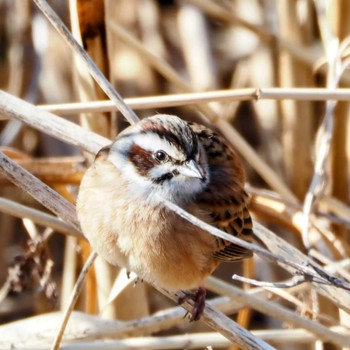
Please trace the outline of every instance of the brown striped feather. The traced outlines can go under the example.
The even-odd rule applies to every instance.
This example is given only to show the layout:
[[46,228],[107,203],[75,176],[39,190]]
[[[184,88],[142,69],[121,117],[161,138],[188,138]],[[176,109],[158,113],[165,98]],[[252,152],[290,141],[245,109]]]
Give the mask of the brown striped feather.
[[[197,135],[200,141],[206,150],[210,172],[210,182],[206,190],[198,197],[197,202],[201,209],[208,213],[208,222],[219,229],[223,231],[250,242],[252,241],[252,221],[247,206],[249,197],[244,190],[244,184],[245,178],[244,171],[236,154],[222,137],[211,130],[201,125],[190,123],[191,127]],[[216,259],[226,261],[235,261],[252,256],[251,251],[232,243],[218,238],[217,241],[217,249],[213,254]]]

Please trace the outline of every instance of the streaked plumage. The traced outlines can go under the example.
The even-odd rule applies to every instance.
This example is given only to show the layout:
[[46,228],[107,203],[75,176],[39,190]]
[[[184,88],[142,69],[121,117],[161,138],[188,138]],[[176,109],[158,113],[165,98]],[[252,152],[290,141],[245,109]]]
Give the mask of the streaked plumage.
[[[251,252],[246,249],[214,237],[199,229],[162,206],[159,199],[164,198],[171,200],[192,214],[224,231],[249,241],[252,239],[252,223],[247,207],[248,197],[244,190],[244,171],[237,156],[223,138],[204,126],[183,121],[175,116],[158,115],[146,119],[122,132],[111,146],[100,151],[94,163],[88,170],[81,184],[77,205],[78,215],[83,231],[96,251],[110,263],[124,267],[137,273],[143,280],[154,283],[168,290],[184,290],[194,299],[196,305],[192,313],[192,321],[199,318],[204,306],[205,293],[200,287],[221,261],[235,261],[252,256]],[[199,291],[195,293],[187,292],[194,289]]]

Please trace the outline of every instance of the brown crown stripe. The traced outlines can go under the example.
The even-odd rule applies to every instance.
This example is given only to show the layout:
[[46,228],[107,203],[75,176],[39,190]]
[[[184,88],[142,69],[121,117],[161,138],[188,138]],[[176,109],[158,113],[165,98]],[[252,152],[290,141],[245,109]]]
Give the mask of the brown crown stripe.
[[165,139],[181,151],[188,155],[188,158],[193,158],[198,151],[198,141],[196,136],[194,132],[189,128],[188,132],[181,133],[180,137],[175,133],[173,131],[166,128],[160,125],[156,124],[151,124],[146,126],[148,127],[141,133],[145,134],[151,132],[157,134],[160,138]]

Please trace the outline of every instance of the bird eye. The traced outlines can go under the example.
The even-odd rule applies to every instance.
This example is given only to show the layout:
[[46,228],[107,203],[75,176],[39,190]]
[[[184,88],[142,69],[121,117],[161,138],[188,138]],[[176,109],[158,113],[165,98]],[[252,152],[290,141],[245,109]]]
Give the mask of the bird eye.
[[166,152],[162,150],[159,150],[154,153],[154,155],[155,159],[159,161],[159,162],[163,162],[167,160],[168,156]]

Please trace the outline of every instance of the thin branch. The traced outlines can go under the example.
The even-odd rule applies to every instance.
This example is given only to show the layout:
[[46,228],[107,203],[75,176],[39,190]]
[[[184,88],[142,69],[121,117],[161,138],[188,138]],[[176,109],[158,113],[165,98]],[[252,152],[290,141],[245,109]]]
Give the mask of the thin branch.
[[[95,350],[104,350],[108,348],[116,350],[118,349],[123,350],[129,349],[136,350],[138,349],[143,350],[146,348],[156,350],[163,350],[166,343],[167,349],[207,349],[209,343],[211,348],[229,348],[232,344],[228,340],[218,333],[192,333],[188,334],[154,337],[141,337],[118,340],[111,340],[95,341],[79,343],[73,343],[66,346],[62,345],[62,350],[81,350],[93,348]],[[279,345],[298,345],[311,343],[317,340],[316,336],[302,329],[270,329],[268,330],[252,330],[252,333],[261,339],[272,342]],[[331,327],[334,332],[340,333],[345,336],[350,336],[350,332],[342,327]]]
[[[257,171],[271,187],[286,197],[296,201],[296,197],[277,174],[257,153],[240,134],[234,129],[230,123],[225,120],[213,110],[210,106],[204,105],[198,105],[199,116],[205,121],[210,120],[223,134],[233,146],[244,158],[248,160],[250,165]],[[188,84],[173,67],[160,57],[156,56],[146,48],[136,39],[123,28],[115,23],[109,23],[109,26],[118,37],[120,39],[133,49],[140,54],[142,58],[146,60],[161,74],[179,89],[186,92],[191,92],[192,88]]]
[[53,137],[86,150],[94,155],[103,147],[111,143],[110,140],[94,133],[86,130],[76,124],[50,113],[37,108],[33,105],[0,90],[0,113],[8,116],[8,117],[17,119],[38,130]]
[[[350,346],[350,339],[329,330],[326,326],[299,315],[295,312],[288,309],[276,303],[267,302],[263,299],[247,293],[243,290],[235,286],[221,280],[217,280],[216,286],[210,285],[211,289],[215,292],[223,293],[237,302],[241,303],[246,306],[277,319],[288,324],[305,329],[317,336],[316,337],[325,341],[329,341],[340,346]],[[210,279],[207,280],[210,284]]]
[[[218,90],[203,92],[197,92],[154,96],[130,98],[125,98],[124,101],[130,108],[137,109],[149,109],[173,107],[213,102],[254,101],[269,99],[270,100],[283,100],[287,99],[321,101],[331,100],[346,101],[350,100],[350,88],[344,88],[331,89],[325,88],[244,88],[246,89],[222,90]],[[107,112],[119,110],[114,102],[109,100],[95,101],[71,103],[53,104],[39,105],[38,107],[55,114],[66,115],[78,113],[95,112]]]
[[[317,61],[318,56],[315,52],[314,47],[307,48],[304,46],[285,40],[278,35],[270,31],[264,26],[254,24],[236,15],[233,11],[229,11],[213,1],[207,0],[186,0],[189,2],[197,6],[207,14],[208,16],[216,18],[224,22],[233,23],[231,24],[241,26],[258,36],[262,42],[269,45],[273,45],[289,53],[294,58],[300,62],[310,66],[314,66],[316,59]],[[350,80],[349,73],[341,77],[342,82],[349,84]],[[321,67],[321,72],[327,74],[326,67]]]
[[[215,329],[232,341],[236,345],[237,345],[242,349],[274,349],[273,347],[261,340],[255,337],[248,331],[226,316],[219,312],[210,305],[206,304],[203,315],[201,317],[205,322],[206,324]],[[179,298],[183,292],[174,294],[159,288],[154,286],[164,294],[175,301],[179,300]],[[187,301],[182,306],[186,308],[188,311],[192,310],[193,305],[193,301]]]
[[62,321],[58,332],[55,338],[51,348],[53,350],[58,350],[66,327],[77,300],[79,296],[85,280],[86,276],[95,260],[97,257],[97,252],[92,252],[89,257],[86,261],[81,271],[77,280],[71,293],[70,299],[64,312],[63,320]]
[[260,281],[253,279],[248,278],[234,274],[232,277],[233,280],[235,280],[253,285],[257,287],[268,288],[291,288],[306,282],[304,277],[300,276],[294,276],[289,280],[285,282],[274,282],[276,283],[270,282]]
[[[112,320],[104,319],[99,316],[88,315],[82,312],[73,312],[64,335],[64,341],[84,340],[95,338],[122,338],[149,335],[176,327],[188,322],[184,317],[186,312],[183,307],[177,306],[156,312],[153,315],[129,321]],[[22,319],[16,322],[0,326],[0,349],[6,349],[12,347],[7,344],[15,344],[19,348],[24,342],[26,345],[36,343],[38,334],[40,332],[40,341],[51,345],[52,341],[58,331],[52,325],[58,324],[62,319],[64,313],[57,311]],[[231,300],[227,297],[219,297],[206,302],[224,312],[233,313],[240,309],[240,305]],[[15,334],[17,329],[19,334]],[[50,348],[48,344],[46,348]]]
[[136,123],[140,120],[135,113],[125,103],[123,99],[114,88],[112,84],[105,77],[97,66],[91,59],[87,53],[83,48],[76,40],[62,21],[52,9],[45,0],[33,0],[38,7],[51,23],[53,26],[66,42],[72,49],[74,53],[78,55],[86,65],[86,66],[90,73],[106,94],[115,104],[119,110],[129,122],[131,125]]
[[[17,158],[14,152],[10,152],[6,148],[3,152],[13,159],[19,164],[45,183],[54,185],[61,184],[72,184],[79,185],[86,169],[84,165],[85,158],[81,157],[66,157],[32,158],[27,156],[22,159]],[[8,183],[7,179],[1,176],[0,177],[0,186]],[[15,155],[11,157],[11,153]]]
[[[216,332],[197,333],[163,336],[145,336],[135,337],[124,339],[119,339],[101,340],[97,337],[91,337],[82,342],[76,342],[80,334],[76,334],[76,339],[69,339],[69,343],[60,346],[62,350],[79,350],[92,349],[96,350],[117,349],[123,350],[130,349],[134,350],[157,349],[164,350],[166,345],[166,349],[206,349],[209,343],[214,348],[226,348],[233,344],[229,340]],[[271,342],[279,346],[286,345],[296,345],[307,344],[318,339],[317,336],[303,329],[297,328],[298,329],[280,329],[252,330],[252,333],[265,341]],[[73,314],[72,321],[75,325],[89,322],[90,328],[103,328],[106,324],[106,320],[99,319],[90,315],[77,312]],[[32,324],[37,324],[43,326],[41,318],[45,317],[46,323],[54,324],[57,320],[57,314],[44,314],[32,319]],[[344,336],[350,336],[350,331],[344,327],[336,326],[329,329]],[[47,349],[49,345],[46,339],[37,339],[37,349]],[[7,337],[4,342],[0,340],[1,348],[10,348],[11,341]],[[28,342],[23,341],[18,347],[18,349],[28,348]],[[28,322],[22,326],[22,331],[28,329]],[[44,331],[36,326],[37,333]],[[85,334],[89,335],[89,329],[85,329]],[[121,327],[117,323],[114,328]]]
[[[67,330],[65,340],[81,340],[89,338],[100,338],[105,337],[112,338],[150,334],[171,328],[184,322],[182,308],[178,307],[163,310],[151,316],[139,320],[135,320],[121,323],[120,321],[102,320],[99,318],[88,315],[74,313],[70,325]],[[255,296],[254,300],[258,299],[262,305],[266,305],[268,299],[270,304],[271,302],[268,298],[268,293],[260,288],[256,288],[245,291],[233,286],[232,292],[240,290],[240,294],[233,298],[222,297],[207,301],[207,303],[231,314],[246,306],[250,306],[249,300],[249,296]],[[214,277],[210,277],[207,282],[207,288],[214,291],[219,294],[226,294],[231,285],[222,282]],[[40,327],[45,335],[42,339],[43,342],[49,341],[52,337],[52,329],[48,327],[47,321]],[[285,310],[289,311],[284,306],[278,305],[274,309],[275,317],[282,320],[285,314]],[[26,329],[25,322],[32,324],[40,324],[40,318],[43,316],[38,316],[27,320],[23,320],[23,325],[17,325],[21,329]],[[304,320],[300,315],[295,314],[295,320],[292,318],[289,322],[296,327],[300,327],[299,319]],[[35,332],[25,335],[27,342],[32,342]],[[48,324],[56,324],[58,316],[60,319],[62,314],[58,313],[51,316],[59,315]],[[0,327],[0,334],[6,333],[7,325]],[[295,294],[297,288],[293,287],[288,291]],[[85,321],[78,321],[76,317],[83,317]],[[5,343],[10,341],[7,335]],[[309,320],[312,324],[316,321]],[[52,315],[46,315],[46,319]],[[319,337],[315,334],[314,336]]]
[[247,183],[245,187],[250,196],[258,196],[262,198],[270,199],[274,201],[278,202],[292,208],[296,210],[301,210],[302,208],[301,204],[295,202],[283,197],[279,194],[273,191],[263,188],[258,188],[253,186],[248,183]]
[[[79,224],[76,217],[74,206],[67,201],[39,180],[22,168],[12,160],[5,155],[0,153],[0,170],[13,182],[46,206],[60,217],[66,220],[77,228]],[[206,323],[229,338],[233,342],[239,344],[242,349],[274,349],[253,336],[247,331],[243,330],[239,334],[241,338],[238,338],[236,334],[232,332],[232,321],[223,315],[210,308],[206,311],[206,315],[203,319]],[[66,319],[61,326],[55,345],[59,343],[61,336],[64,331]],[[177,297],[167,291],[166,295],[172,295],[172,300]],[[189,308],[190,304],[186,304],[185,307]],[[67,311],[67,319],[69,315]],[[75,301],[72,298],[72,303]],[[72,304],[69,309],[73,307]]]
[[[335,215],[339,220],[343,220],[345,225],[346,225],[350,224],[350,207],[343,202],[338,199],[328,195],[325,195],[320,198],[319,204],[318,208],[319,207]],[[324,214],[322,210],[321,215]]]
[[17,186],[33,197],[44,206],[61,218],[71,224],[72,224],[75,229],[80,230],[80,225],[75,214],[75,207],[69,202],[26,170],[18,165],[11,159],[1,152],[0,153],[0,171],[7,177]]
[[[324,271],[318,269],[317,273],[311,266],[298,264],[283,257],[269,252],[266,250],[248,242],[242,241],[203,222],[185,212],[180,207],[180,212],[176,211],[187,219],[195,224],[199,224],[201,228],[234,243],[252,250],[274,261],[279,261],[285,269],[288,266],[292,267],[294,272],[297,270],[314,280],[329,284],[328,280],[344,288],[349,288],[343,281],[332,276],[329,280],[329,275]],[[89,132],[82,130],[77,126],[71,123],[75,127],[66,127],[64,134],[63,129],[67,122],[58,117],[53,116],[46,112],[41,112],[34,115],[34,126],[30,116],[23,117],[29,125],[41,128],[44,132],[50,130],[51,134],[64,139],[66,142],[77,143],[76,131],[78,129],[80,137],[79,144],[85,149],[89,148],[90,152],[93,149],[98,150],[101,146],[101,138],[103,142],[109,141]],[[26,171],[18,171],[13,161],[3,156],[0,160],[0,165],[12,163],[9,174],[14,181],[24,188],[27,192],[35,197],[41,190],[37,191],[37,184],[41,182],[32,176],[27,177]],[[70,203],[69,205],[70,215],[63,215],[60,211],[64,206],[60,201],[55,199],[51,202],[46,200],[48,207],[51,209],[54,203],[56,213],[69,222],[73,222],[77,225],[74,208]],[[259,231],[268,237],[269,231],[263,228],[255,222],[255,231]],[[34,113],[35,107],[16,99],[17,103],[29,105],[29,109],[25,109]],[[45,189],[45,193],[51,198],[52,192],[46,190],[45,185],[41,184]],[[30,178],[30,186],[22,186],[22,181],[26,182]],[[62,130],[62,134],[55,135],[55,128]],[[0,92],[0,110],[2,109],[1,100],[5,93]],[[48,115],[48,119],[40,119],[39,115],[43,116],[41,113],[44,113],[45,117]],[[222,324],[217,327],[218,331],[222,332]],[[13,97],[9,95],[6,101],[13,100]],[[167,203],[167,207],[172,207],[173,203]],[[304,263],[311,264],[306,259]],[[225,332],[230,332],[228,327]],[[14,113],[11,115],[15,116],[18,114]],[[23,109],[22,114],[26,114]],[[95,147],[90,147],[92,143]],[[5,158],[5,163],[1,160]],[[210,314],[215,318],[215,314]],[[54,198],[59,195],[55,194]],[[96,146],[100,143],[99,147]]]
[[81,232],[77,230],[73,227],[65,222],[60,220],[56,217],[38,210],[4,198],[0,198],[0,210],[1,212],[15,216],[19,218],[26,218],[31,220],[35,223],[40,225],[49,227],[59,232],[76,237],[81,239],[85,239]]
[[[69,143],[78,145],[91,153],[96,154],[102,147],[110,142],[109,140],[90,132],[86,131],[80,127],[61,118],[44,111],[40,111],[35,107],[0,90],[0,112],[15,118],[19,119],[36,128],[55,137],[63,140]],[[297,271],[304,274],[306,279],[322,283],[327,283],[325,277],[327,273],[320,277],[311,266],[306,266],[314,263],[305,257],[303,264],[299,264],[291,260],[272,253],[256,245],[247,242],[217,229],[201,221],[183,210],[174,204],[169,202],[163,203],[172,210],[176,210],[177,214],[184,217],[191,222],[211,233],[231,242],[247,248],[261,255],[270,260],[278,261],[283,265],[292,267],[293,271]],[[342,280],[329,275],[329,279],[339,287],[346,289],[350,289],[350,287]],[[260,231],[262,235],[266,234],[268,230],[257,223],[255,225],[255,231]],[[27,186],[26,192],[32,193],[30,187]],[[36,181],[40,181],[32,176]]]
[[347,258],[336,262],[332,261],[317,250],[311,249],[310,252],[310,256],[319,261],[325,264],[324,269],[329,272],[335,273],[340,276],[344,279],[348,281],[350,281],[350,273],[346,271],[350,264],[350,258]]
[[[302,274],[307,281],[311,281],[328,285],[333,285],[350,291],[350,284],[341,279],[329,274],[321,268],[314,262],[306,257],[304,263],[302,264],[293,260],[289,260],[282,256],[271,252],[254,244],[248,242],[226,233],[202,221],[196,217],[190,214],[175,204],[167,200],[162,199],[163,204],[178,215],[205,231],[215,236],[223,239],[248,249],[270,261],[276,261],[283,265],[286,265],[293,268],[294,273],[298,274]],[[268,229],[256,222],[254,224],[254,231],[258,230],[264,234],[268,233],[273,234]],[[323,273],[319,273],[321,269]]]
[[[311,225],[311,218],[316,200],[321,196],[325,188],[325,175],[327,171],[326,166],[329,156],[329,152],[333,136],[334,122],[334,112],[336,105],[336,101],[329,100],[326,104],[326,111],[322,123],[319,128],[319,141],[314,168],[314,173],[307,192],[305,196],[303,208],[304,222],[302,230],[302,237],[305,247],[309,250],[311,247],[308,236]],[[325,1],[314,0],[323,44],[328,63],[327,88],[331,89],[335,89],[339,82],[341,75],[341,60],[339,48],[339,41],[332,31],[327,20],[325,5]]]

